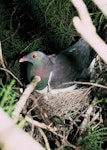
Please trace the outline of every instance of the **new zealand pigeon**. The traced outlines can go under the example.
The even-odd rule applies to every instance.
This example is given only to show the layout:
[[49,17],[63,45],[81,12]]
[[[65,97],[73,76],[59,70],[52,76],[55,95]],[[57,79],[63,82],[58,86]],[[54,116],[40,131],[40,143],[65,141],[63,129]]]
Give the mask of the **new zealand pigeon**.
[[29,54],[20,59],[19,62],[23,62],[26,61],[28,62],[27,69],[27,78],[29,83],[33,78],[35,75],[39,75],[41,78],[41,80],[39,84],[37,85],[36,89],[38,90],[42,90],[46,88],[48,83],[49,83],[51,88],[54,89],[61,88],[63,87],[59,87],[62,83],[66,82],[75,81],[81,81],[85,80],[86,77],[87,79],[87,74],[89,73],[88,68],[94,56],[94,52],[88,44],[88,43],[81,38],[81,39],[72,46],[64,50],[60,53],[57,55],[55,55],[49,56],[43,53],[44,52],[36,51],[32,52]]

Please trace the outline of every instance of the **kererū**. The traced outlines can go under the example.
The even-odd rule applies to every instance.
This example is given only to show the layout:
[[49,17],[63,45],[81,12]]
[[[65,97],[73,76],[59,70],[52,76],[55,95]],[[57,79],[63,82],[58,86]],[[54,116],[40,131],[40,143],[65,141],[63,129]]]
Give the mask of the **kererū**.
[[49,55],[44,54],[43,52],[37,51],[32,52],[25,56],[20,59],[19,62],[23,62],[27,61],[28,62],[27,69],[27,78],[29,83],[33,78],[36,74],[37,75],[41,77],[41,81],[38,84],[36,88],[38,91],[42,90],[46,88],[48,83],[49,83],[51,88],[53,89],[62,88],[60,85],[65,82],[76,81],[82,81],[86,79],[88,74],[89,73],[88,68],[90,64],[94,57],[94,52],[87,42],[80,38],[74,45],[64,50],[60,53],[57,55],[47,56]]

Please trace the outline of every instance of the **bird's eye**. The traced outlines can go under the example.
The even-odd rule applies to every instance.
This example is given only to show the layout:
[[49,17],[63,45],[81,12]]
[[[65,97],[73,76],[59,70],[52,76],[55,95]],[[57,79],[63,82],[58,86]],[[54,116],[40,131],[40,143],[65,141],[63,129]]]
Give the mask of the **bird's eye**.
[[32,55],[32,58],[36,58],[36,55]]

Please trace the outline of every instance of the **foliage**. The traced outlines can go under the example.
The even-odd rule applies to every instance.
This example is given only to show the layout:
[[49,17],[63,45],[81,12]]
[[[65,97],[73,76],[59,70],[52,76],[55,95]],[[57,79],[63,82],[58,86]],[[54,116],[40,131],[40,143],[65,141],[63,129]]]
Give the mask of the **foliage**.
[[[72,18],[76,15],[78,15],[77,12],[69,0],[7,0],[1,0],[0,3],[0,39],[2,42],[2,46],[4,59],[6,63],[7,68],[13,72],[18,78],[21,78],[19,62],[18,62],[20,55],[25,55],[22,53],[28,53],[32,51],[37,50],[43,51],[49,54],[52,53],[58,53],[63,49],[68,47],[79,38],[79,34],[76,31],[73,25]],[[84,135],[80,144],[83,147],[87,150],[91,149],[92,150],[96,149],[100,149],[102,145],[104,136],[106,136],[106,128],[95,128],[93,132],[91,126]],[[0,89],[0,100],[1,98],[0,106],[10,115],[15,106],[15,100],[19,95],[13,90],[15,86],[15,82],[12,80],[10,84],[6,86],[7,85],[3,85]],[[94,25],[96,26],[100,36],[102,28],[106,21],[106,19],[97,7],[90,1],[84,0],[87,6]],[[69,149],[67,146],[65,149]]]
[[97,127],[94,128],[94,126],[90,126],[92,127],[88,127],[87,130],[83,136],[81,141],[80,144],[85,150],[91,150],[89,149],[94,150],[102,150],[102,145],[104,142],[104,138],[107,137],[107,128],[105,127],[101,128],[97,126]]
[[107,104],[107,98],[101,98],[103,99],[99,99],[95,101],[94,102],[95,105],[100,104]]
[[[36,17],[36,22],[39,24],[40,28],[40,29],[44,31],[43,33],[45,34],[49,44],[54,52],[57,52],[69,46],[76,38],[79,35],[76,31],[73,25],[72,19],[76,14],[77,16],[77,12],[73,6],[71,2],[72,1],[66,0],[67,1],[61,0],[60,1],[54,0],[36,0],[38,1],[32,0],[28,0],[26,4],[30,5],[34,14],[35,19]],[[85,2],[89,9],[91,17],[92,17],[93,21],[93,22],[98,29],[99,32],[101,28],[101,26],[104,21],[105,20],[103,15],[93,3],[86,0]]]
[[15,80],[12,80],[9,85],[5,86],[3,84],[0,90],[0,108],[1,106],[4,110],[5,111],[11,116],[11,114],[14,109],[15,105],[15,101],[18,96],[18,95],[13,89],[15,85]]
[[[21,0],[11,0],[7,1],[5,0],[1,0],[0,3],[0,16],[1,23],[0,26],[0,40],[2,41],[3,53],[5,59],[8,65],[8,69],[12,70],[12,72],[14,72],[17,77],[20,77],[20,68],[19,63],[16,63],[23,51],[24,52],[28,53],[32,51],[37,50],[43,51],[49,54],[52,53],[57,53],[61,51],[61,50],[70,46],[75,41],[79,38],[79,34],[76,31],[73,25],[72,19],[77,13],[70,0],[59,0],[61,1],[53,0],[25,0],[27,1]],[[88,7],[91,16],[93,20],[93,22],[97,28],[100,33],[101,30],[101,26],[104,24],[105,20],[104,16],[92,2],[85,0],[85,2]]]
[[[12,8],[14,12],[12,20],[13,26],[10,28],[17,28],[18,21],[20,23],[20,27],[19,28],[18,33],[22,39],[23,38],[28,44],[34,41],[39,38],[45,39],[42,41],[44,42],[38,43],[39,47],[35,46],[41,49],[41,44],[42,46],[43,44],[45,51],[49,45],[50,49],[48,50],[54,52],[52,53],[57,53],[63,49],[69,46],[79,35],[76,31],[73,25],[72,19],[76,14],[77,16],[77,12],[70,1],[68,0],[64,1],[64,0],[57,1],[55,0],[32,0],[20,1],[14,0],[12,3]],[[98,31],[100,31],[102,23],[103,24],[105,20],[105,19],[103,15],[93,3],[86,0],[86,5],[87,5],[90,12],[90,14],[93,20],[93,22],[98,29]]]

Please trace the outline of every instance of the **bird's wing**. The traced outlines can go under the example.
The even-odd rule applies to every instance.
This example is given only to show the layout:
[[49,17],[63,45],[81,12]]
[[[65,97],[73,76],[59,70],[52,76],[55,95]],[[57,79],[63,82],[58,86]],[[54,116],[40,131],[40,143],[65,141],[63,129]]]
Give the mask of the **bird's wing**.
[[88,68],[90,64],[94,57],[95,53],[86,41],[81,38],[80,37],[79,41],[78,41],[73,45],[61,52],[64,53],[66,56],[66,54],[72,57],[75,61],[79,68],[84,69],[84,68]]

